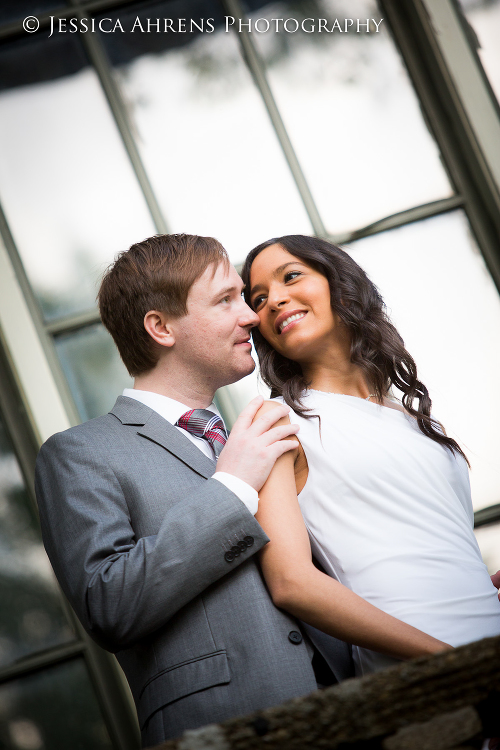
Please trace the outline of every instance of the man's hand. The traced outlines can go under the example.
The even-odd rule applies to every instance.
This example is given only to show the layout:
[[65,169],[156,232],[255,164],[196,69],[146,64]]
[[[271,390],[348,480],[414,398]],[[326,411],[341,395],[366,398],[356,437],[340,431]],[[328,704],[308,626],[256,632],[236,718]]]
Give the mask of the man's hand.
[[217,471],[224,472],[234,475],[247,483],[258,492],[267,479],[276,461],[283,454],[300,446],[297,441],[284,439],[297,433],[299,429],[298,425],[286,424],[276,427],[272,427],[276,422],[286,416],[290,410],[288,406],[278,404],[253,422],[255,416],[264,401],[263,397],[259,396],[251,401],[247,407],[243,410],[233,426],[228,440],[217,461]]
[[499,594],[498,592],[499,601],[500,599],[500,571],[497,571],[496,573],[491,576],[491,580],[496,589],[499,589]]

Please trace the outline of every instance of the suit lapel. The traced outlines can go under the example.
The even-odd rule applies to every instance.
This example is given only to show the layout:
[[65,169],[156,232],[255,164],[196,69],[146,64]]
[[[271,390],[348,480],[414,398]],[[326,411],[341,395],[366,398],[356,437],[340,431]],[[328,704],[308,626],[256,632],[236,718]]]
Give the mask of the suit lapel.
[[207,478],[211,477],[214,473],[215,469],[215,462],[208,458],[185,436],[175,427],[155,412],[143,427],[138,429],[138,434],[158,444],[174,455],[198,473]]
[[120,396],[111,412],[116,417],[125,425],[137,426],[137,434],[159,445],[174,455],[195,471],[204,477],[209,479],[214,473],[216,463],[207,457],[184,435],[174,426],[149,407],[131,398]]

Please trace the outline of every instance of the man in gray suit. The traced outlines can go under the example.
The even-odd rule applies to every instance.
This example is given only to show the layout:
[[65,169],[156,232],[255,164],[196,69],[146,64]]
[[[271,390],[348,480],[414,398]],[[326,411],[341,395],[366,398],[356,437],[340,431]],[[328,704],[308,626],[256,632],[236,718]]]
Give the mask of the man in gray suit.
[[254,518],[260,490],[278,456],[297,445],[294,425],[272,427],[288,410],[282,406],[252,423],[262,400],[256,399],[241,415],[228,438],[213,400],[217,388],[236,381],[253,370],[249,332],[259,319],[241,298],[242,282],[217,240],[189,235],[162,235],[140,242],[119,256],[104,276],[99,295],[100,314],[135,382],[118,400],[110,413],[51,437],[42,448],[37,463],[36,486],[44,543],[61,586],[85,628],[100,645],[115,653],[128,679],[136,703],[144,746],[150,746],[196,727],[273,705],[314,690],[318,684],[311,664],[313,649],[296,621],[272,605],[254,556],[269,540]]

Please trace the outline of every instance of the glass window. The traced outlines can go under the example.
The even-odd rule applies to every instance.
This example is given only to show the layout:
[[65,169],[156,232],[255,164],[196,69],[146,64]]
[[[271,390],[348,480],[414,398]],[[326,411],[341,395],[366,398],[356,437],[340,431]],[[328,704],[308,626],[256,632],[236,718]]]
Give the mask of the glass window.
[[[89,67],[72,76],[0,92],[0,198],[27,272],[47,319],[95,307],[96,282],[105,267],[119,251],[127,249],[132,243],[154,233],[154,228],[95,73]],[[76,46],[75,35],[65,35],[66,42]]]
[[13,680],[0,686],[0,746],[14,750],[104,750],[112,750],[112,745],[95,697],[83,660],[74,660],[19,679]]
[[490,574],[496,573],[500,568],[500,523],[480,527],[474,530],[481,552],[484,561]]
[[51,568],[39,536],[35,512],[30,499],[9,437],[0,414],[0,641],[0,667],[8,665],[32,654],[74,639],[75,635],[62,609],[60,597]]
[[[111,59],[121,59],[126,52],[115,47],[119,44],[142,53],[146,44],[155,45],[153,54],[144,54],[128,64],[117,67],[117,74],[134,118],[143,159],[172,231],[216,236],[229,251],[233,262],[239,261],[249,248],[270,237],[285,233],[310,233],[311,226],[259,95],[241,58],[237,38],[216,23],[222,16],[222,10],[216,2],[197,3],[190,0],[182,3],[182,8],[172,3],[158,3],[143,16],[169,18],[177,25],[179,16],[200,21],[200,15],[214,19],[214,30],[196,34],[145,33],[102,35]],[[121,10],[119,15],[125,28],[131,28],[137,9],[129,17]],[[158,50],[159,40],[163,45],[163,51]]]
[[500,25],[500,0],[459,0],[467,19],[476,33],[480,45],[478,51],[483,66],[498,100],[500,101],[500,47],[498,40]]
[[59,0],[3,0],[0,10],[0,21],[6,23],[22,19],[29,15],[37,15],[60,7],[64,4]]
[[351,255],[366,271],[382,293],[392,319],[405,341],[405,345],[417,363],[420,378],[429,389],[433,403],[433,413],[444,425],[448,433],[457,439],[464,449],[471,463],[471,483],[475,508],[481,508],[498,502],[498,446],[500,442],[500,402],[498,398],[498,373],[500,369],[500,352],[498,345],[500,330],[500,298],[469,229],[469,225],[462,211],[456,211],[357,241],[347,248]]
[[[368,33],[361,25],[359,34],[355,26],[345,33],[345,16],[380,21],[383,15],[372,0],[357,1],[355,14],[351,4],[334,0],[320,0],[313,4],[289,2],[271,3],[252,13],[252,36],[267,64],[269,80],[289,134],[329,233],[339,233],[366,225],[377,219],[416,205],[449,196],[452,191],[439,157],[438,149],[425,124],[410,80],[388,31],[386,19],[381,21],[378,33],[372,22]],[[268,33],[259,33],[258,28],[266,29],[265,19],[290,19],[287,32],[282,24],[272,23]],[[326,27],[319,31],[318,20],[313,34],[311,17],[327,19]],[[304,31],[295,29],[293,19],[304,24]],[[341,29],[334,26],[336,19]]]
[[112,339],[100,323],[74,333],[61,335],[55,338],[56,348],[64,371],[67,378],[82,421],[107,413],[113,406],[117,397],[125,387],[132,387],[132,381],[127,373]]

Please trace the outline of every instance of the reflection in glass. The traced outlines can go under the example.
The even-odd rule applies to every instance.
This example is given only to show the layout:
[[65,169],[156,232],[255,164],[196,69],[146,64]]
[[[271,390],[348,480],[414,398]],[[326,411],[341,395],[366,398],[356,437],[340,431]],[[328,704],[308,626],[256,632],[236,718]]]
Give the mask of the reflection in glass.
[[84,421],[108,412],[112,408],[117,397],[125,387],[132,387],[132,382],[121,361],[117,350],[110,336],[100,323],[74,333],[58,336],[54,341],[64,371],[67,378],[81,418]]
[[459,0],[460,4],[476,34],[480,45],[478,52],[482,63],[497,98],[500,103],[500,46],[498,41],[500,26],[500,0]]
[[[368,34],[361,25],[359,34],[355,27],[345,32],[344,18],[354,15],[352,4],[335,0],[300,0],[268,4],[251,15],[252,21],[262,18],[328,19],[327,29],[332,29],[337,18],[344,31],[319,32],[317,21],[313,33],[302,31],[287,33],[283,30],[276,32],[274,23],[266,34],[252,31],[252,36],[267,64],[269,80],[296,151],[329,232],[338,233],[366,225],[377,219],[419,204],[449,196],[452,192],[435,144],[424,123],[412,85],[388,31],[386,19],[382,21],[377,33],[372,23]],[[375,19],[378,24],[383,15],[372,0],[360,0],[356,5],[356,18],[366,23],[366,19]],[[305,22],[305,29],[312,29],[311,20]],[[261,21],[258,28],[267,28]]]
[[417,362],[420,377],[429,389],[433,404],[433,413],[444,425],[447,431],[461,443],[471,463],[472,495],[476,509],[500,502],[500,489],[498,479],[498,446],[500,442],[500,401],[498,397],[498,373],[500,369],[500,351],[498,345],[500,330],[500,299],[469,229],[469,225],[462,211],[456,211],[357,241],[347,248],[352,257],[363,267],[380,290],[393,321],[403,337],[407,348]]
[[6,23],[23,19],[29,15],[33,15],[37,16],[40,14],[56,8],[60,8],[63,3],[59,0],[11,0],[8,2],[3,1],[0,8],[0,21]]
[[75,660],[31,675],[5,683],[0,688],[0,747],[16,750],[111,750],[112,745],[95,697],[83,660]]
[[490,574],[496,573],[500,568],[500,523],[478,527],[475,531],[476,538],[480,547],[482,556]]
[[8,435],[0,414],[0,639],[0,667],[8,665],[26,656],[73,639],[74,635],[61,607],[60,598],[50,566],[42,545],[37,528],[36,516],[29,497]]
[[[154,233],[154,228],[95,73],[89,67],[73,76],[0,93],[0,198],[29,276],[47,319],[95,307],[96,280],[117,252],[125,250],[134,242]],[[78,41],[68,35],[65,42],[76,45]],[[39,51],[48,54],[43,46]]]
[[[193,37],[185,36],[183,47],[178,37],[171,41],[172,35],[132,34],[128,42],[132,49],[140,44],[142,50],[150,37],[156,53],[142,56],[130,63],[116,69],[136,124],[141,152],[156,193],[173,231],[215,236],[225,245],[234,263],[241,260],[250,247],[270,237],[290,232],[310,233],[311,227],[261,100],[242,61],[236,36],[222,27]],[[176,19],[179,13],[173,3],[155,5],[155,15]],[[198,4],[186,1],[182,3],[181,16],[195,19],[200,15]],[[209,17],[222,15],[219,6],[212,2],[204,5],[203,14]],[[158,37],[174,47],[158,54]],[[124,41],[103,38],[113,58],[112,46]]]

